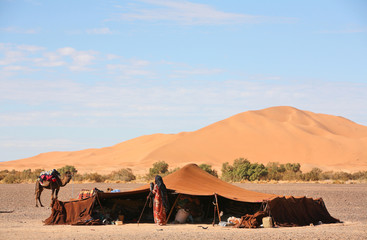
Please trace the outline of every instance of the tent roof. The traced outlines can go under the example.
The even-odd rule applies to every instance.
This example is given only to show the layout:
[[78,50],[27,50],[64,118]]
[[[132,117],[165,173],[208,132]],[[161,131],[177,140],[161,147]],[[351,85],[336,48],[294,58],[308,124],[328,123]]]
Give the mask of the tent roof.
[[[195,164],[188,164],[179,170],[171,174],[164,177],[163,180],[167,188],[167,189],[175,191],[175,192],[190,195],[204,196],[217,195],[230,199],[238,201],[247,202],[261,202],[264,200],[268,200],[278,196],[276,195],[257,192],[244,189],[223,181],[215,177],[201,169]],[[133,190],[134,191],[139,191],[149,190],[149,185],[145,185]]]

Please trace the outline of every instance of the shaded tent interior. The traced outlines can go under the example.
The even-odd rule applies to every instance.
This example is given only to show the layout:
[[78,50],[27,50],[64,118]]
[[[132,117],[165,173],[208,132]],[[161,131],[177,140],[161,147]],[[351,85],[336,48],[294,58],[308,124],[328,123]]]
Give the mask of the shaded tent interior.
[[[340,221],[330,216],[326,208],[322,199],[283,197],[272,194],[261,193],[247,190],[222,181],[200,169],[196,164],[190,164],[177,171],[163,178],[165,184],[169,193],[169,200],[172,212],[168,224],[175,219],[177,203],[176,201],[179,196],[188,196],[194,199],[197,199],[199,203],[196,212],[190,220],[195,223],[211,223],[216,213],[216,223],[218,223],[218,212],[223,212],[223,220],[225,220],[230,216],[239,217],[249,214],[253,214],[260,210],[266,210],[278,226],[300,226],[318,222],[329,223],[339,222]],[[113,221],[118,220],[120,216],[124,215],[124,223],[135,223],[137,222],[144,207],[146,205],[140,222],[149,223],[153,223],[153,212],[151,207],[149,209],[147,197],[149,193],[150,186],[148,184],[130,191],[115,193],[109,193],[99,192],[92,197],[83,200],[62,202],[57,200],[53,202],[52,214],[49,218],[45,220],[45,224],[94,224],[107,223]],[[219,211],[214,208],[219,206]]]

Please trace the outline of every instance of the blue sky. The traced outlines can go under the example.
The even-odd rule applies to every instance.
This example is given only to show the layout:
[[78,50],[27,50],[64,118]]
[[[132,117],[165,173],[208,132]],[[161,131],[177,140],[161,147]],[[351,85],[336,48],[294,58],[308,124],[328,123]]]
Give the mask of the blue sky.
[[367,126],[367,1],[242,1],[238,0],[184,1],[143,0],[129,1],[74,1],[0,0],[0,162],[28,157],[44,152],[106,147],[142,135],[157,133],[176,133],[184,131],[192,131],[241,112],[282,105],[292,106],[304,110],[341,116]]

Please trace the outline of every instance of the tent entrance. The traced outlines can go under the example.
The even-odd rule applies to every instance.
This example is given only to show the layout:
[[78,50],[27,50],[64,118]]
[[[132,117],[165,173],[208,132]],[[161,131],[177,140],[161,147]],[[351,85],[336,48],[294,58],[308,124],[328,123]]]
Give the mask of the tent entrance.
[[[123,223],[136,223],[141,215],[140,223],[154,223],[152,203],[149,204],[150,200],[147,200],[148,192],[138,193],[138,194],[118,196],[112,197],[111,195],[107,198],[100,197],[98,202],[96,201],[91,215],[95,219],[99,219],[108,224],[123,218]],[[217,211],[215,212],[216,201],[215,196],[199,196],[179,194],[170,191],[168,195],[170,206],[170,208],[167,212],[167,217],[172,210],[168,223],[183,223],[177,221],[176,216],[181,209],[183,209],[189,213],[185,223],[202,224],[211,224],[213,221],[215,213],[215,222],[218,223],[218,216]],[[261,203],[250,203],[237,201],[218,196],[217,195],[219,210],[223,221],[226,221],[228,217],[234,217],[239,218],[244,215],[249,214],[253,214],[259,210],[261,206]],[[148,201],[145,208],[144,207],[146,201]]]

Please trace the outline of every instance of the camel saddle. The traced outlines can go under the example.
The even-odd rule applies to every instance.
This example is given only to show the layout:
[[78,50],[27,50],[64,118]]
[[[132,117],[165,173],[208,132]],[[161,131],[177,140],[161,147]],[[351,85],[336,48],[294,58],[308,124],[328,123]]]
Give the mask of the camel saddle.
[[48,185],[50,181],[51,182],[56,182],[59,178],[60,180],[60,174],[56,169],[52,169],[54,170],[46,171],[41,172],[40,176],[39,177],[39,181],[41,185]]

